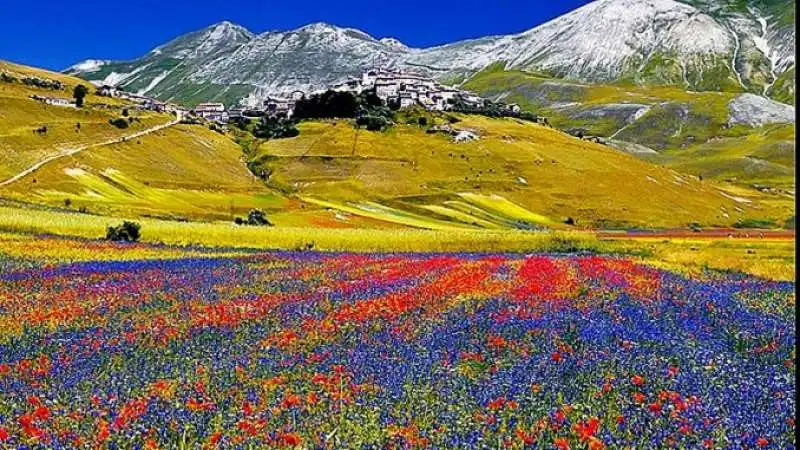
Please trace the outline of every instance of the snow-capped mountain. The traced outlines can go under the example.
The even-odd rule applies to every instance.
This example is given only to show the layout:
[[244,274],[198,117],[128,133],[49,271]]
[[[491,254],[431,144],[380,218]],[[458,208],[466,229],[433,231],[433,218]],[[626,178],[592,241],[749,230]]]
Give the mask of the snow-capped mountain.
[[111,84],[164,99],[179,99],[189,103],[214,99],[232,103],[248,96],[315,90],[359,74],[368,67],[409,68],[452,82],[460,81],[489,66],[500,62],[505,68],[538,71],[573,80],[611,82],[623,80],[640,83],[672,84],[695,90],[743,90],[769,95],[785,101],[794,101],[795,28],[793,23],[794,3],[788,0],[598,0],[526,32],[514,35],[489,37],[425,49],[414,49],[393,38],[377,39],[361,31],[318,23],[287,32],[268,32],[256,35],[227,21],[189,34],[157,48],[138,60],[126,62],[88,60],[67,70],[97,83]]
[[775,17],[758,9],[758,1],[751,1],[752,5],[742,10],[734,10],[723,0],[696,2],[696,6],[669,0],[596,0],[574,11],[526,32],[516,35],[485,38],[442,46],[412,55],[408,62],[443,73],[471,73],[495,62],[503,62],[506,69],[535,70],[574,80],[611,82],[623,79],[642,83],[675,84],[691,89],[706,90],[733,88],[769,90],[769,84],[794,64],[794,25],[781,27]]

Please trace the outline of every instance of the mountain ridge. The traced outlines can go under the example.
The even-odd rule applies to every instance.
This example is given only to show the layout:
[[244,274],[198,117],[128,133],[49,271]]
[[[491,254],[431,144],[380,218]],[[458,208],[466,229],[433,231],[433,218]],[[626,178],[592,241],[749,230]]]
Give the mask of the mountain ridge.
[[754,92],[794,104],[794,71],[794,23],[788,24],[776,4],[783,4],[793,12],[795,6],[784,0],[745,0],[745,8],[734,7],[741,3],[722,0],[597,0],[522,33],[484,37],[423,49],[409,47],[396,38],[377,38],[360,30],[316,22],[289,31],[269,31],[257,34],[227,20],[177,38],[132,61],[88,60],[70,67],[65,71],[98,83],[112,84],[167,100],[179,100],[191,103],[201,100],[225,100],[232,104],[246,97],[323,88],[374,66],[413,69],[452,83],[459,83],[493,64],[502,63],[505,68],[544,72],[573,81],[674,85],[688,89]]

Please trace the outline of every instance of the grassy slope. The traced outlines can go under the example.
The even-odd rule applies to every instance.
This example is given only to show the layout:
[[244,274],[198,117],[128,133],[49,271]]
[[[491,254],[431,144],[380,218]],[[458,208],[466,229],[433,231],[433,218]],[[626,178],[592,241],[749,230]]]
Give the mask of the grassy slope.
[[[589,134],[607,137],[614,135],[616,139],[638,143],[659,151],[660,155],[646,157],[651,160],[692,174],[721,180],[735,178],[740,185],[762,184],[791,189],[794,176],[794,125],[772,126],[763,129],[739,126],[727,127],[728,103],[738,94],[725,92],[689,92],[673,87],[649,87],[630,85],[587,85],[561,82],[539,74],[531,74],[515,71],[505,72],[494,67],[473,77],[465,86],[490,97],[502,97],[506,101],[515,102],[549,117],[554,126],[564,129],[580,128]],[[630,125],[622,117],[611,114],[593,116],[592,111],[610,105],[632,103],[652,106],[646,114]],[[753,158],[764,160],[767,164],[753,163]],[[558,104],[567,104],[572,106],[562,107]]]
[[[267,210],[275,223],[284,226],[314,226],[330,228],[369,227],[413,227],[439,230],[516,228],[533,226],[562,227],[565,217],[577,219],[579,226],[608,227],[673,227],[696,223],[709,226],[728,225],[745,218],[768,218],[780,223],[793,212],[786,201],[775,201],[756,192],[736,192],[737,200],[720,192],[717,185],[681,175],[596,144],[581,141],[545,127],[517,121],[463,116],[457,127],[473,129],[483,136],[478,142],[455,144],[446,136],[426,134],[421,127],[402,125],[382,134],[355,130],[349,122],[303,123],[299,138],[266,142],[253,150],[253,162],[272,173],[267,188],[246,171],[241,150],[232,140],[200,126],[180,126],[125,143],[92,149],[47,165],[34,175],[0,190],[2,196],[21,201],[115,215],[151,216],[200,220],[228,220],[255,207]],[[115,127],[101,125],[122,106],[118,103],[105,110],[90,107],[83,111],[50,107],[44,113],[19,85],[6,86],[15,128],[29,131],[44,114],[55,114],[53,123],[65,125],[76,119],[71,114],[97,114],[98,135],[89,124],[82,127],[79,139],[97,140],[117,131]],[[55,126],[51,142],[38,142],[28,150],[5,152],[27,163],[74,139]],[[601,103],[623,95],[615,88],[593,91],[589,101]],[[51,74],[69,84],[79,80]],[[19,170],[9,162],[6,171]],[[33,69],[5,66],[20,71]],[[161,115],[144,120],[163,120]]]
[[0,194],[16,200],[33,201],[54,206],[64,205],[65,199],[69,199],[73,208],[85,208],[95,213],[147,215],[196,219],[232,219],[232,215],[245,215],[250,208],[260,208],[270,211],[286,208],[289,202],[267,190],[262,183],[251,175],[242,161],[241,149],[229,139],[202,126],[179,125],[135,140],[93,149],[46,165],[35,174],[36,183],[28,178],[0,189]]
[[298,138],[265,142],[258,150],[253,160],[271,173],[269,185],[317,204],[417,226],[419,220],[427,220],[430,228],[444,228],[445,223],[487,228],[486,222],[510,227],[515,221],[555,226],[569,216],[577,219],[579,225],[673,227],[697,222],[706,225],[729,225],[744,217],[771,217],[780,220],[791,214],[789,201],[779,204],[761,202],[765,197],[754,191],[746,193],[752,198],[736,201],[725,197],[715,183],[703,182],[648,163],[604,146],[576,139],[546,127],[514,120],[499,120],[463,115],[456,127],[476,130],[482,137],[478,142],[455,144],[442,135],[428,135],[419,127],[402,125],[384,133],[357,131],[348,123],[303,123]]
[[[30,68],[0,61],[0,73],[7,73],[16,77],[33,76],[61,81],[67,86],[63,91],[56,91],[26,86],[20,83],[0,83],[0,179],[5,179],[25,169],[44,157],[58,153],[63,149],[86,144],[100,142],[136,132],[170,120],[171,116],[160,114],[135,114],[140,120],[124,131],[109,124],[109,119],[119,117],[125,104],[119,100],[96,96],[92,93],[85,99],[86,107],[79,109],[45,105],[28,98],[32,95],[72,98],[72,89],[78,84],[89,85],[84,81],[65,75]],[[32,131],[44,125],[48,126],[47,134],[41,137]],[[81,125],[78,133],[76,123]]]

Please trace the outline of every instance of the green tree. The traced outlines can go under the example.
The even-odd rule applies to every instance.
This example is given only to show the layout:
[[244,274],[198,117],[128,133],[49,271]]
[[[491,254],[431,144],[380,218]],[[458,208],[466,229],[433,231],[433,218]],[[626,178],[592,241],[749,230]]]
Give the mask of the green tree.
[[267,218],[264,212],[257,209],[253,209],[248,213],[247,224],[255,226],[274,226]]
[[77,107],[82,107],[84,103],[84,99],[89,92],[88,88],[84,85],[80,84],[74,88],[73,93],[73,97],[75,100]]
[[107,228],[106,239],[111,241],[126,242],[136,242],[139,240],[141,227],[139,223],[133,222],[125,221],[120,225],[115,227],[111,226]]

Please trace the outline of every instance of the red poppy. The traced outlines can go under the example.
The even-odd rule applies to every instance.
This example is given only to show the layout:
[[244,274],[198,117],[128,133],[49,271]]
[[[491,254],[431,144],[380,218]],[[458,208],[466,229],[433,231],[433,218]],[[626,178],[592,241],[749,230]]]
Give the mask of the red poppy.
[[597,417],[593,417],[587,422],[582,422],[575,424],[573,428],[578,434],[581,441],[587,441],[591,438],[597,433],[599,426],[599,420]]
[[281,446],[292,447],[298,446],[302,444],[302,438],[298,434],[294,433],[282,433],[278,435],[278,440]]
[[522,441],[524,445],[533,445],[536,441],[536,440],[533,434],[527,432],[521,429],[516,429],[516,433],[518,437]]
[[34,417],[39,420],[43,421],[49,419],[50,415],[50,412],[48,408],[42,405],[37,407],[34,413]]
[[216,431],[210,436],[209,443],[212,445],[216,446],[220,441],[222,437],[222,432],[220,431]]
[[553,352],[551,356],[552,361],[557,362],[559,362],[561,359],[561,355],[560,353],[556,351],[557,352]]
[[604,450],[606,447],[604,443],[602,441],[595,437],[591,437],[589,440],[589,444],[588,446],[589,450]]
[[0,442],[3,442],[9,439],[10,436],[9,435],[8,431],[4,428],[0,427]]
[[766,447],[769,445],[769,441],[765,438],[763,437],[759,437],[757,441],[757,445],[762,448]]
[[645,382],[644,378],[638,375],[634,375],[632,378],[632,383],[637,386],[642,386],[646,383]]
[[500,350],[506,346],[507,344],[506,340],[501,336],[492,335],[487,337],[487,345],[488,347],[496,350]]
[[555,447],[559,450],[570,450],[569,441],[565,438],[555,438],[554,443]]
[[284,396],[284,398],[281,403],[281,408],[288,409],[300,406],[302,402],[301,399],[298,395],[290,393]]
[[661,402],[657,401],[653,403],[651,403],[648,407],[649,411],[655,414],[660,414],[662,410],[662,406]]
[[101,420],[99,426],[98,425],[99,430],[96,437],[97,441],[101,443],[108,439],[110,435],[107,422]]
[[506,400],[504,397],[500,397],[496,399],[489,402],[487,406],[489,410],[498,410],[502,408],[506,402]]

